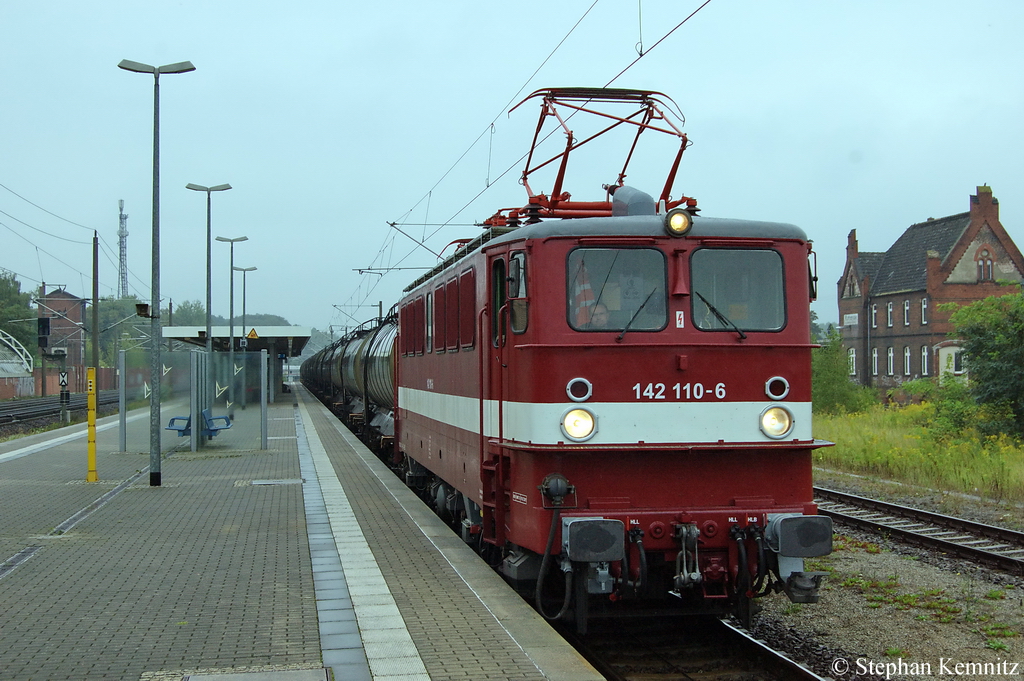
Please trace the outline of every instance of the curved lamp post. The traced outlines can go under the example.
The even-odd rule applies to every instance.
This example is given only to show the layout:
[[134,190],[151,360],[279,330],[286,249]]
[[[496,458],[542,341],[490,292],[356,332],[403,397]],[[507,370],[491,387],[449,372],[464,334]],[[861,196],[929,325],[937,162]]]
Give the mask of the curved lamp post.
[[210,187],[189,183],[185,188],[196,191],[205,191],[207,195],[206,250],[207,259],[206,276],[206,347],[207,357],[206,378],[207,384],[206,397],[207,407],[212,409],[214,400],[212,338],[212,319],[211,306],[212,302],[211,285],[212,258],[211,217],[211,192],[231,190],[230,184],[223,184]]
[[[238,267],[233,267],[233,271],[239,271],[243,273],[242,317],[242,331],[243,337],[242,344],[247,346],[246,327],[246,273],[257,270],[256,266],[244,268]],[[245,409],[247,401],[247,358],[244,357],[242,371],[242,392],[241,401],[242,409]]]
[[248,236],[243,236],[235,238],[229,238],[217,236],[215,240],[230,244],[230,260],[229,315],[229,398],[230,406],[228,410],[228,416],[233,419],[233,406],[235,401],[234,390],[234,345],[235,347],[234,334],[233,295],[234,268],[233,259],[233,248],[235,243],[248,240]]
[[160,285],[159,202],[159,75],[164,74],[184,73],[194,71],[195,67],[191,62],[186,61],[157,67],[123,59],[117,66],[124,70],[139,73],[148,73],[154,75],[154,112],[153,167],[152,232],[152,280],[151,289],[152,301],[150,311],[151,322],[150,375],[151,390],[150,411],[150,486],[161,486],[161,445],[160,390],[161,368],[160,343],[162,338],[160,319]]

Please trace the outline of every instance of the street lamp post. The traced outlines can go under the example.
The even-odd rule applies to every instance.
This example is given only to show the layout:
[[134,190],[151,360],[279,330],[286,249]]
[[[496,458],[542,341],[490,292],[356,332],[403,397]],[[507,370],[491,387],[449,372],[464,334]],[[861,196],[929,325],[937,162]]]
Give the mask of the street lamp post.
[[174,74],[195,71],[194,65],[187,61],[157,67],[123,59],[117,66],[124,70],[140,73],[151,73],[154,77],[154,111],[153,166],[152,233],[152,281],[151,285],[152,301],[150,311],[151,320],[150,379],[151,386],[150,415],[150,486],[161,486],[161,453],[160,382],[162,369],[160,351],[161,332],[160,311],[159,177],[159,74]]
[[[256,266],[244,268],[233,267],[233,271],[239,271],[243,273],[242,319],[242,329],[243,339],[242,343],[247,346],[246,333],[246,276],[247,272],[258,270]],[[245,409],[247,401],[247,358],[244,358],[242,372],[242,394],[241,401],[242,409]]]
[[212,409],[214,400],[212,338],[212,314],[211,310],[212,300],[211,288],[212,256],[211,207],[211,192],[231,190],[230,184],[223,184],[210,187],[189,183],[185,188],[197,191],[205,191],[207,195],[206,250],[207,259],[206,278],[206,348],[207,355],[206,376],[207,387],[206,394],[206,406]]
[[233,406],[235,401],[234,390],[234,348],[235,344],[234,339],[233,294],[234,269],[233,258],[233,251],[234,243],[248,240],[247,236],[243,236],[235,238],[228,238],[217,236],[216,240],[222,242],[230,243],[230,263],[229,310],[229,396],[228,400],[230,404],[228,411],[228,416],[233,419]]

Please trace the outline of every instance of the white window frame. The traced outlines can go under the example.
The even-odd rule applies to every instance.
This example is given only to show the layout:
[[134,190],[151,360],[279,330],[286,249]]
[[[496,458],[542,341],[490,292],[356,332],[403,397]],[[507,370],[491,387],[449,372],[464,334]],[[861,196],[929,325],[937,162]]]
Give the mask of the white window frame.
[[877,328],[877,304],[872,304],[871,309],[871,328]]
[[856,376],[856,350],[853,346],[848,349],[848,367],[850,376]]
[[872,372],[872,376],[878,376],[878,347],[872,349],[871,356]]
[[892,328],[894,324],[893,321],[893,304],[890,300],[887,304],[887,327]]
[[924,296],[921,300],[921,324],[924,325],[928,324],[927,314],[928,308],[928,298]]
[[904,312],[904,325],[909,327],[910,323],[910,300],[905,300],[903,304]]
[[893,347],[887,347],[887,376],[894,376],[894,351]]
[[929,365],[930,351],[928,346],[924,345],[921,349],[921,376],[929,376]]
[[905,346],[904,351],[904,376],[910,377],[912,371],[911,366],[911,351],[910,346]]

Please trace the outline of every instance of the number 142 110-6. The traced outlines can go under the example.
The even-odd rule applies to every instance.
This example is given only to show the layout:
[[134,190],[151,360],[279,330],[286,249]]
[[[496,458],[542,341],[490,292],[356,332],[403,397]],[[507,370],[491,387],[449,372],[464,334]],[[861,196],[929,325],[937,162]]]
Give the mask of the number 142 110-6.
[[638,383],[633,386],[636,399],[663,400],[667,399],[684,400],[724,399],[726,395],[726,388],[725,383],[718,383],[713,387],[705,386],[701,383],[677,383],[671,386],[661,383],[649,383],[645,385]]

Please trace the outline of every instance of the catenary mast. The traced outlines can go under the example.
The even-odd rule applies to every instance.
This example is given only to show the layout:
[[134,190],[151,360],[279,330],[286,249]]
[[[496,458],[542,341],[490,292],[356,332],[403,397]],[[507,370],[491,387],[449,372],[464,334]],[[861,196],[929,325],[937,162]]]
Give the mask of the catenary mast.
[[123,212],[124,201],[119,199],[119,228],[118,232],[119,242],[119,268],[118,291],[118,298],[126,298],[129,294],[128,290],[127,247],[127,221],[128,215]]

